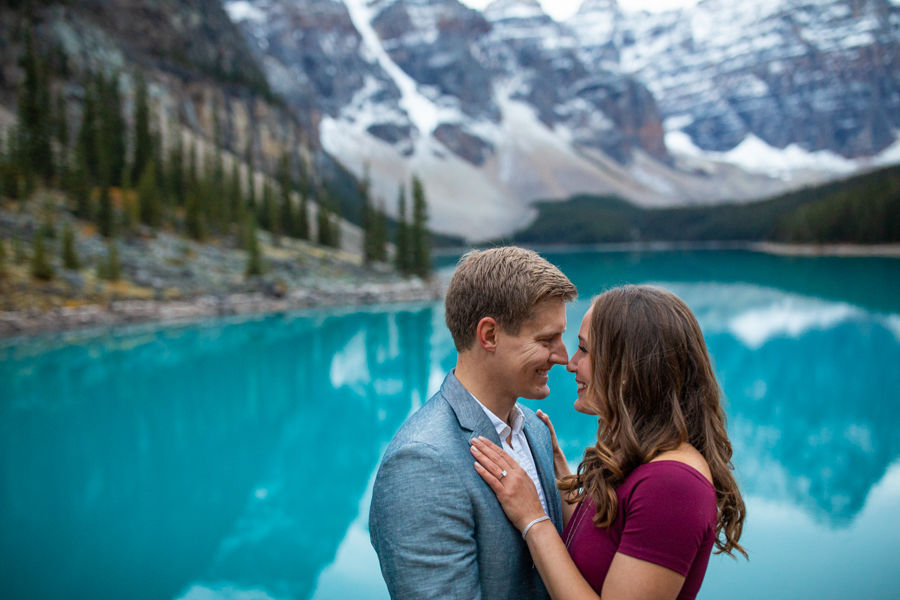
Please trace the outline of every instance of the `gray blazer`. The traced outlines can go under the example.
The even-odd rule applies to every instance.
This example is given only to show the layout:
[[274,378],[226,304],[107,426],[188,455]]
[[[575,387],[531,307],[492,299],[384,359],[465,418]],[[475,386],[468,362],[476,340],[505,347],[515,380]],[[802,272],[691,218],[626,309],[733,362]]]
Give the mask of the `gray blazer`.
[[[440,390],[402,426],[387,449],[375,481],[369,517],[370,534],[391,597],[396,600],[550,600],[548,595],[520,534],[505,516],[493,492],[475,470],[468,443],[472,437],[483,436],[500,445],[496,430],[482,409],[451,372],[445,379]],[[530,409],[521,407],[525,417],[524,428],[546,496],[551,519],[560,532],[562,527],[560,496],[555,484],[549,430]]]

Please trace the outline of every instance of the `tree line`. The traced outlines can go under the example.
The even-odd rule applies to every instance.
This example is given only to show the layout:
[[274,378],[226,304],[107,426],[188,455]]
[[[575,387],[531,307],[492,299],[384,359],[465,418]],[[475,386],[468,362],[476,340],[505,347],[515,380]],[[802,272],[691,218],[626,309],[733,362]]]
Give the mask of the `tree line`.
[[[139,226],[169,228],[199,241],[211,236],[235,235],[241,247],[248,251],[248,275],[262,272],[257,227],[271,233],[276,244],[281,236],[314,242],[336,248],[340,246],[340,203],[314,177],[304,159],[285,152],[276,168],[255,164],[250,147],[244,157],[245,169],[236,157],[227,158],[221,150],[218,117],[214,121],[214,141],[206,143],[184,137],[178,124],[169,124],[170,140],[164,145],[160,128],[152,127],[147,82],[141,71],[134,74],[134,119],[130,130],[125,121],[120,73],[87,72],[82,74],[81,124],[77,135],[70,139],[69,108],[61,82],[69,75],[64,53],[39,55],[30,30],[26,29],[21,64],[24,76],[18,97],[19,123],[0,140],[0,193],[10,198],[26,201],[39,184],[64,189],[76,217],[94,222],[99,233],[111,242],[109,255],[115,255],[114,240],[117,235],[134,233]],[[395,262],[399,271],[427,276],[430,266],[425,197],[420,180],[413,178],[413,213],[409,223],[406,219],[405,198],[397,228]],[[370,204],[366,182],[363,215],[366,261],[385,260],[387,225],[383,209]],[[276,176],[256,176],[256,166]],[[312,234],[311,213],[316,222],[314,239]]]
[[[427,206],[423,184],[417,175],[412,176],[412,215],[408,211],[405,185],[401,184],[398,193],[398,214],[395,227],[393,264],[397,270],[405,274],[413,274],[424,278],[428,277],[431,270],[431,246],[430,233],[427,227]],[[388,260],[387,244],[389,235],[388,221],[383,200],[374,203],[371,197],[371,181],[367,166],[365,174],[359,185],[359,194],[362,200],[363,255],[367,264],[376,261],[384,262]]]
[[539,215],[531,226],[515,235],[514,241],[535,244],[583,244],[643,241],[771,241],[793,243],[847,243],[872,244],[900,242],[900,167],[894,166],[854,176],[845,180],[806,188],[763,201],[698,207],[681,207],[645,209],[617,197],[580,195],[561,202],[542,202],[537,204]]

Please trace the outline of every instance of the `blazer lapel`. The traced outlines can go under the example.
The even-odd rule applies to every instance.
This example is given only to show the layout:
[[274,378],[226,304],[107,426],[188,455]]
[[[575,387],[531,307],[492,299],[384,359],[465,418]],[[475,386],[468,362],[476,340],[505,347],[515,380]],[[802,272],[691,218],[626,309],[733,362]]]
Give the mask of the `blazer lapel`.
[[441,393],[453,410],[462,429],[470,432],[469,439],[480,436],[489,439],[500,447],[502,445],[496,430],[484,411],[474,398],[462,385],[451,371],[446,377],[441,388]]
[[539,439],[530,431],[532,427],[526,418],[524,430],[527,439],[530,446],[540,480],[547,500],[549,515],[558,531],[562,531],[562,519],[560,501],[556,486],[556,482],[552,456],[548,451],[549,444],[544,440]]

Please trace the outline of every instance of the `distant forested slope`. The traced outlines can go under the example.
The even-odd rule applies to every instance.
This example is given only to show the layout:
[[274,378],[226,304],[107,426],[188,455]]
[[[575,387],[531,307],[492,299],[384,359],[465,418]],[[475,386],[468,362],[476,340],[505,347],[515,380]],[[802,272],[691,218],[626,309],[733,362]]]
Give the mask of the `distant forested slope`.
[[644,241],[770,241],[802,243],[885,243],[900,242],[900,166],[893,166],[825,185],[807,188],[770,199],[753,203],[659,209],[643,209],[616,197],[579,195],[562,202],[545,201],[537,203],[539,215],[533,224],[515,235],[514,242],[537,244],[578,244]]

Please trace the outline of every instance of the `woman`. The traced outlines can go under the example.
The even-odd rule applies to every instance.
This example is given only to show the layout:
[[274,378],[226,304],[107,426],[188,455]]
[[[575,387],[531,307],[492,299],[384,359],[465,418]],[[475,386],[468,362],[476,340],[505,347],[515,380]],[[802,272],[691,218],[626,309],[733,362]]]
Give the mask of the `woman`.
[[472,441],[475,468],[495,492],[506,514],[523,535],[553,600],[626,599],[692,600],[699,591],[713,545],[718,552],[747,554],[738,543],[745,514],[743,501],[732,473],[731,453],[718,387],[698,323],[686,304],[668,291],[648,286],[625,286],[608,291],[595,299],[580,325],[578,350],[566,367],[575,374],[578,387],[576,411],[599,416],[598,443],[587,449],[575,475],[571,474],[547,415],[538,411],[553,436],[555,470],[562,495],[565,526],[562,537],[546,518],[531,479],[504,451],[483,437]]

